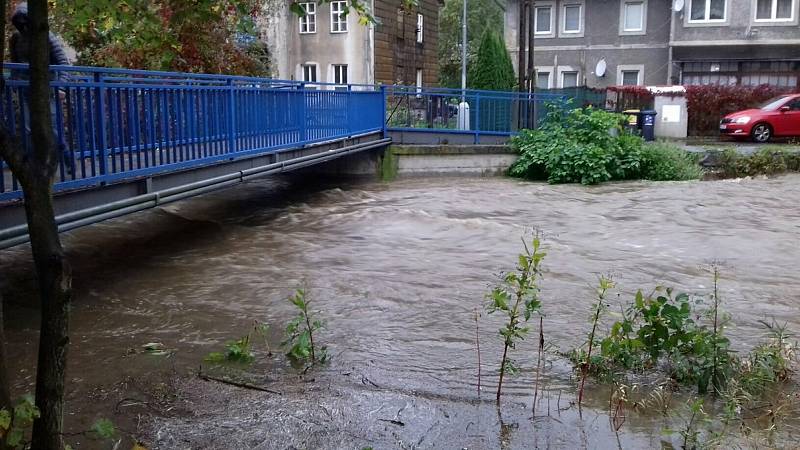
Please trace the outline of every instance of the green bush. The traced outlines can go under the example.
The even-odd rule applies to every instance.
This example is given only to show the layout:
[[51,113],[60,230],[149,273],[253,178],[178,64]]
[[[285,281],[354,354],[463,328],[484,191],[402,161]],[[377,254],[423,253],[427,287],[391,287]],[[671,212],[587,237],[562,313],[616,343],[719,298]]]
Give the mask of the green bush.
[[521,155],[509,170],[510,175],[530,179],[545,179],[551,183],[571,183],[594,184],[614,180],[644,179],[657,180],[683,180],[699,178],[700,172],[697,162],[684,151],[664,143],[646,144],[640,137],[629,134],[623,128],[624,116],[590,107],[566,111],[558,105],[549,105],[545,118],[536,130],[524,130],[511,140],[511,145]]
[[698,156],[685,151],[670,144],[662,142],[656,142],[643,146],[641,153],[641,178],[654,181],[685,180],[695,180],[701,177],[702,171],[698,163]]
[[754,153],[749,155],[743,155],[733,149],[727,149],[723,151],[719,164],[723,176],[733,178],[762,175],[773,175],[782,173],[788,171],[798,171],[800,168],[800,154],[793,152],[788,152],[778,147],[765,147]]

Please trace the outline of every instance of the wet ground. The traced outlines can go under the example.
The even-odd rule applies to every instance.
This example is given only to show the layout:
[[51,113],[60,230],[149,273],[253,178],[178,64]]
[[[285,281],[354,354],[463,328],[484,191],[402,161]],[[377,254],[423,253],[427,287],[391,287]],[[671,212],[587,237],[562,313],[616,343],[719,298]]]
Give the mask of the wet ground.
[[[797,278],[800,176],[792,175],[771,179],[676,183],[621,183],[594,187],[556,186],[505,179],[411,179],[386,184],[374,182],[322,183],[296,178],[251,184],[69,233],[65,240],[75,271],[76,299],[72,316],[67,427],[73,432],[86,430],[97,417],[106,417],[153,448],[513,448],[657,448],[679,439],[662,436],[662,429],[681,420],[631,414],[618,435],[607,419],[608,390],[590,385],[590,397],[581,414],[572,405],[576,383],[566,362],[549,355],[536,414],[531,409],[536,351],[534,338],[517,347],[512,355],[524,370],[508,384],[499,412],[492,398],[502,344],[496,333],[501,318],[482,316],[479,322],[483,393],[478,398],[475,313],[498,272],[513,268],[523,235],[535,226],[546,234],[547,255],[543,288],[545,340],[563,350],[582,344],[587,332],[593,289],[599,274],[613,273],[624,299],[637,289],[662,284],[699,293],[708,292],[711,279],[706,266],[713,259],[723,263],[722,296],[734,322],[728,332],[736,349],[747,350],[764,336],[759,320],[775,317],[800,331]],[[200,380],[195,375],[206,354],[249,332],[255,320],[271,325],[268,342],[277,348],[285,325],[295,314],[286,298],[302,285],[308,288],[313,308],[327,324],[317,339],[330,348],[331,363],[301,375],[278,350],[270,357],[261,341],[255,344],[256,364],[236,376],[277,392],[261,392]],[[37,310],[31,306],[31,271],[24,247],[0,254],[15,392],[29,391],[35,356]],[[141,345],[155,341],[174,351],[170,357],[142,353]],[[111,444],[77,436],[75,448],[109,448]],[[794,436],[787,433],[771,446],[791,448]]]

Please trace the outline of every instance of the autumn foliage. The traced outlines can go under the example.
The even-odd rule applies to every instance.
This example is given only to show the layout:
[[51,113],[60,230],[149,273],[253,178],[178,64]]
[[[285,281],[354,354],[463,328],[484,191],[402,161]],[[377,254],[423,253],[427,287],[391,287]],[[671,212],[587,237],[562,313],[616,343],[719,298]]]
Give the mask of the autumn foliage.
[[722,117],[733,112],[756,107],[767,100],[779,95],[792,92],[792,89],[775,87],[767,85],[755,86],[705,85],[686,86],[686,93],[689,125],[688,130],[690,136],[717,136],[719,132],[719,122]]
[[53,27],[78,53],[78,65],[194,72],[257,75],[266,75],[269,70],[269,56],[265,46],[256,37],[254,22],[264,2],[256,0],[51,0]]

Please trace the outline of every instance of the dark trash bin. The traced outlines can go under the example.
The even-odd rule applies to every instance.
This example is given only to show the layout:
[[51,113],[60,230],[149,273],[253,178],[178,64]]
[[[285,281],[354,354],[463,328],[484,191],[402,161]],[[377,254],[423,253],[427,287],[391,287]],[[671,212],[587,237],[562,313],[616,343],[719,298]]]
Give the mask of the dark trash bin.
[[657,112],[653,110],[644,110],[639,113],[639,126],[641,130],[643,139],[646,141],[655,141],[654,127],[655,129],[655,119]]

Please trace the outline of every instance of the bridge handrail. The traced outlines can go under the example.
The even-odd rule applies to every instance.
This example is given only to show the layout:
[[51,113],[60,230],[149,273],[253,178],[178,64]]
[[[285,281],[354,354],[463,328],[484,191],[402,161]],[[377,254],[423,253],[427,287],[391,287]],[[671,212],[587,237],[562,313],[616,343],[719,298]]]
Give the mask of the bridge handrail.
[[[383,131],[384,94],[379,86],[335,86],[265,78],[69,66],[51,66],[51,105],[53,126],[60,149],[60,160],[55,182],[55,191],[101,185],[126,179],[179,170],[276,152],[285,149]],[[27,106],[28,65],[8,63],[4,66],[5,90],[0,93],[0,120],[19,137],[26,149],[30,148],[30,119]],[[0,159],[0,202],[22,198],[19,184]]]

